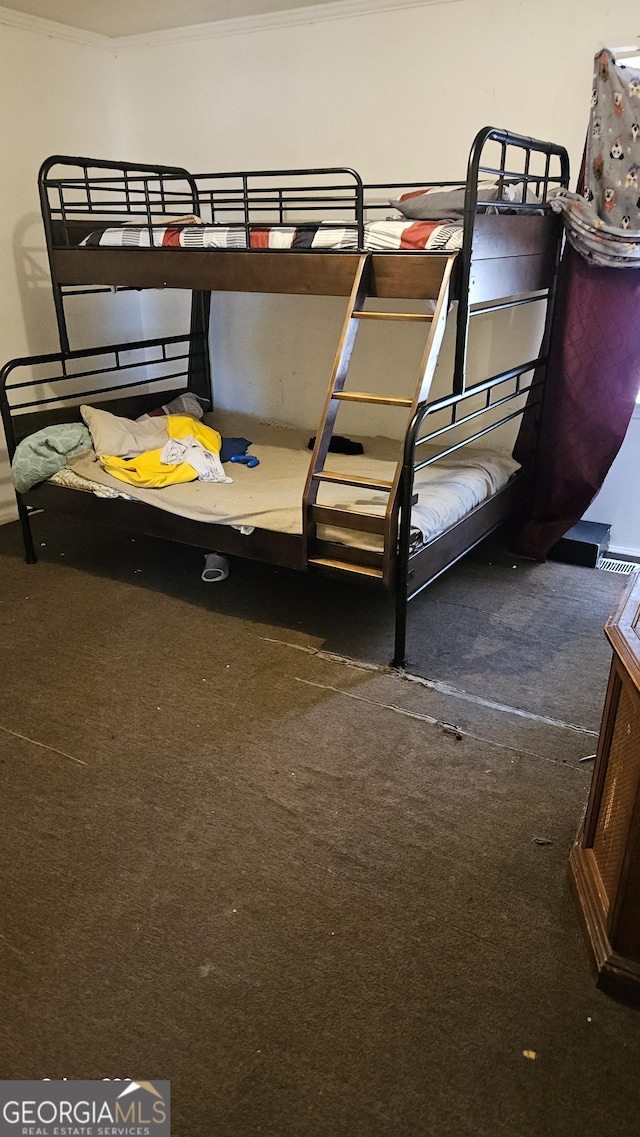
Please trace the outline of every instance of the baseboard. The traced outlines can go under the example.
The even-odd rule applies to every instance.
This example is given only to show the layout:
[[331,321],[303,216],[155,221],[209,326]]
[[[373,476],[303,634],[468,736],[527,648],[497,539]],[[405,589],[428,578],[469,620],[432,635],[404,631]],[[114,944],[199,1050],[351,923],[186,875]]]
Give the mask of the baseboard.
[[609,557],[639,561],[640,563],[640,548],[628,547],[616,545],[610,545],[608,552]]

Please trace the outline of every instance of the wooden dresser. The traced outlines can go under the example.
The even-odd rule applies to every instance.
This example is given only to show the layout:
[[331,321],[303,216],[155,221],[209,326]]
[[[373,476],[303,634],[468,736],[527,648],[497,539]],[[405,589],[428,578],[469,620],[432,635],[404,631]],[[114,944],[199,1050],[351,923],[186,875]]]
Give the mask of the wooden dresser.
[[640,1005],[640,574],[634,572],[604,629],[614,651],[587,810],[570,857],[569,872],[597,973],[597,986],[617,997]]

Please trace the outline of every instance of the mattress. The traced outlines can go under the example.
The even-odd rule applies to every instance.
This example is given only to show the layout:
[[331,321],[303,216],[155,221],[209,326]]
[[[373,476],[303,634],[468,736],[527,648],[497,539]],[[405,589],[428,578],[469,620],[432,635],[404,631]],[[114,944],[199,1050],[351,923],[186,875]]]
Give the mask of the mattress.
[[[207,224],[138,226],[128,225],[112,227],[89,234],[81,243],[85,247],[214,249],[240,249],[359,250],[358,227],[353,222],[325,221],[294,226],[234,225]],[[462,224],[452,222],[392,220],[378,220],[364,224],[363,248],[370,251],[417,251],[450,252],[460,250],[462,245]]]
[[[228,484],[199,481],[157,489],[140,489],[119,481],[102,469],[93,450],[68,460],[70,469],[98,486],[122,492],[125,496],[198,521],[231,525],[249,531],[255,528],[291,534],[302,534],[302,499],[310,460],[309,433],[258,420],[249,416],[217,411],[204,419],[224,436],[251,438],[250,453],[260,460],[254,469],[239,465],[224,466],[234,481]],[[414,489],[418,499],[411,514],[417,543],[428,543],[506,485],[520,467],[512,458],[488,449],[466,447],[449,457],[436,462],[417,473]],[[388,480],[393,478],[402,443],[380,436],[360,439],[365,452],[357,457],[330,453],[325,468],[338,472]],[[348,486],[326,483],[321,486],[319,504],[377,516],[383,516],[389,496],[383,492],[359,490]],[[382,549],[381,536],[319,525],[318,534],[321,538],[375,551]]]

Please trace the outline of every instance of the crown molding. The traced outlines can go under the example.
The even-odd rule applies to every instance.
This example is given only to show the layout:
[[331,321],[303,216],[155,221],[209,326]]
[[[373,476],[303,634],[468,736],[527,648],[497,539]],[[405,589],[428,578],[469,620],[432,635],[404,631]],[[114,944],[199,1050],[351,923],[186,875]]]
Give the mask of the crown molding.
[[0,26],[12,27],[49,37],[68,41],[109,51],[113,51],[113,41],[108,37],[47,19],[19,12],[0,6]]
[[235,18],[165,30],[115,38],[109,40],[117,52],[124,52],[152,46],[169,46],[188,41],[244,35],[347,18],[374,15],[380,13],[445,4],[459,3],[463,0],[335,0],[331,2],[251,16]]
[[170,46],[184,42],[247,35],[295,26],[306,26],[317,23],[444,4],[460,3],[464,0],[330,0],[330,2],[250,16],[227,19],[127,36],[111,37],[0,6],[0,26],[10,27],[115,53],[138,50],[145,47]]

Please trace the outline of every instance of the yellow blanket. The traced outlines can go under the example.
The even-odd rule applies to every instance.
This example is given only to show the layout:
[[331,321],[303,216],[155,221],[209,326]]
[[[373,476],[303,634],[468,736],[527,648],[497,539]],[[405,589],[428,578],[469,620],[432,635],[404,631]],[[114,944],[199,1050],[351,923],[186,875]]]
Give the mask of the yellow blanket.
[[[187,462],[171,465],[161,462],[160,457],[163,448],[147,451],[132,459],[123,459],[117,456],[101,455],[99,461],[103,469],[114,477],[140,488],[158,488],[180,483],[190,482],[198,478],[198,472]],[[184,415],[171,415],[166,418],[168,438],[181,439],[191,435],[206,449],[219,456],[221,448],[221,437],[219,433],[190,416]]]

